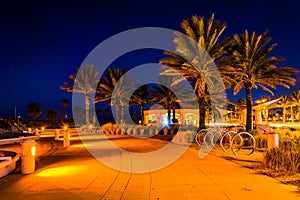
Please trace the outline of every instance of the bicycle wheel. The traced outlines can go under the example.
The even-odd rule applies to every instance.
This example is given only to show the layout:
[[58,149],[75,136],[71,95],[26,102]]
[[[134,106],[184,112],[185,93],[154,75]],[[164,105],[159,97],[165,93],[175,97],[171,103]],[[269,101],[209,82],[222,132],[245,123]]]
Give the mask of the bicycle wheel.
[[250,155],[255,151],[256,145],[256,141],[255,139],[250,133],[246,132],[241,132],[234,135],[231,141],[231,146],[232,152],[236,155],[238,155],[238,152],[243,153],[249,155]]

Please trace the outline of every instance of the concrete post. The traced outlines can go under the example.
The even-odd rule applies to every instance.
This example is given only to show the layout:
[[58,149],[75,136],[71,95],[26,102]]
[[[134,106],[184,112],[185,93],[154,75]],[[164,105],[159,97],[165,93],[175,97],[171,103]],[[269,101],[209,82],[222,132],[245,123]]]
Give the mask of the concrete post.
[[133,135],[137,135],[137,128],[133,128]]
[[159,135],[159,129],[155,129],[155,135]]
[[63,146],[66,147],[70,146],[70,132],[68,130],[64,130],[64,141]]
[[35,158],[36,150],[35,143],[37,143],[33,140],[26,140],[22,142],[22,155],[21,170],[22,174],[29,174],[34,172],[35,170]]
[[245,125],[246,124],[246,120],[247,116],[246,114],[247,110],[245,108],[243,111],[242,109],[241,122],[241,123]]
[[255,109],[255,124],[262,124],[262,118],[261,113],[261,109]]
[[140,131],[140,135],[144,135],[144,130],[145,132],[144,128],[141,128]]
[[59,129],[55,129],[55,140],[59,140]]

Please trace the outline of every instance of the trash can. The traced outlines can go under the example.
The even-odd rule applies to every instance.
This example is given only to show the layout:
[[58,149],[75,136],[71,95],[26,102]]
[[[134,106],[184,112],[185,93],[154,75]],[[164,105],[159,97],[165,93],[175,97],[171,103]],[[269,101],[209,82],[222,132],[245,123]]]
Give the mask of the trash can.
[[33,140],[26,140],[22,142],[22,147],[21,170],[22,174],[27,174],[34,173],[35,171],[35,158],[36,150],[35,143],[37,143]]
[[279,135],[276,133],[270,133],[267,135],[268,149],[274,148],[278,148],[279,146]]

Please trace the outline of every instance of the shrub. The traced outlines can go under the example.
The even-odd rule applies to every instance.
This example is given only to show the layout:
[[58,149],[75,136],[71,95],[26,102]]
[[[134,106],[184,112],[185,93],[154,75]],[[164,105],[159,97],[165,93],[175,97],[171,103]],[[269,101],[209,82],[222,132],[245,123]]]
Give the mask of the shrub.
[[264,156],[263,165],[265,168],[270,169],[272,174],[276,175],[294,175],[300,172],[300,137],[296,137],[290,138],[286,137],[281,139],[279,148],[274,148],[267,151]]

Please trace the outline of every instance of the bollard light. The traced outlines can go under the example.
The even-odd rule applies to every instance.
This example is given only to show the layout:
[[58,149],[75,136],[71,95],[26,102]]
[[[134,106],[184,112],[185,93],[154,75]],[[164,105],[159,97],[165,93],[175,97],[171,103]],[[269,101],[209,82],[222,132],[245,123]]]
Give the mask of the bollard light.
[[34,156],[36,155],[36,146],[32,146],[31,149],[31,155]]
[[35,158],[36,152],[35,141],[33,140],[24,140],[22,144],[22,155],[21,168],[22,174],[29,174],[34,172],[35,170]]
[[64,139],[63,146],[66,147],[70,146],[70,132],[68,131],[64,131]]
[[41,127],[41,132],[44,133],[45,131],[45,127]]

